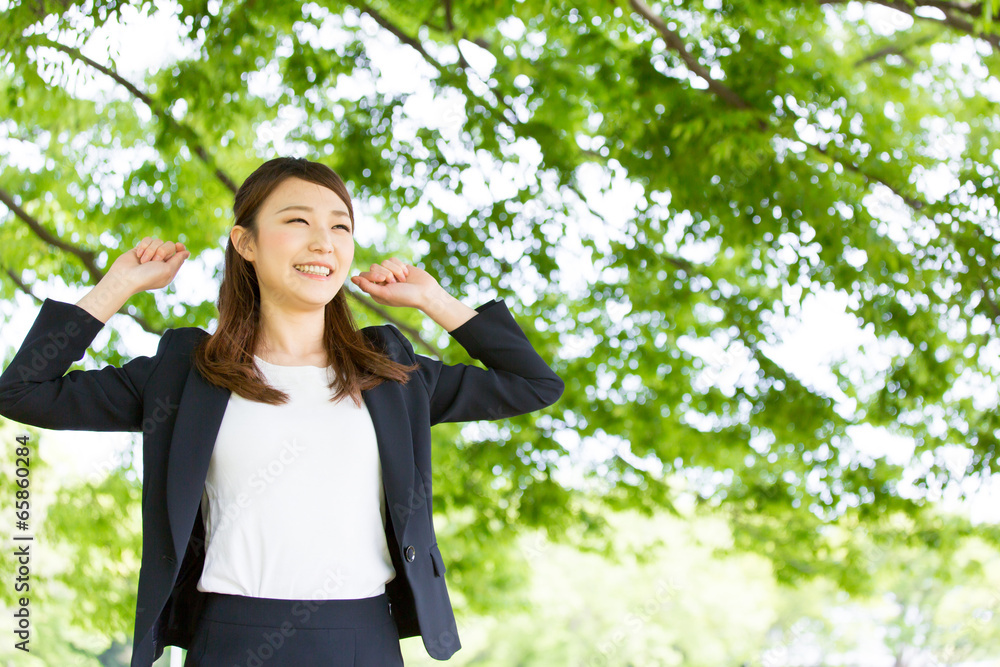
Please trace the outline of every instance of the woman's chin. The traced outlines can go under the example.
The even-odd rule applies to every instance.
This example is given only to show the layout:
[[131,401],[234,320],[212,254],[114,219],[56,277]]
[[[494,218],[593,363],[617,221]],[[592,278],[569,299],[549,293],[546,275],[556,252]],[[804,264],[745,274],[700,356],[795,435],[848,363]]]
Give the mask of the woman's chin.
[[335,298],[343,283],[335,288],[329,284],[318,285],[310,289],[300,289],[290,292],[274,293],[264,296],[264,301],[269,303],[273,307],[279,308],[289,306],[299,309],[314,307],[323,308]]

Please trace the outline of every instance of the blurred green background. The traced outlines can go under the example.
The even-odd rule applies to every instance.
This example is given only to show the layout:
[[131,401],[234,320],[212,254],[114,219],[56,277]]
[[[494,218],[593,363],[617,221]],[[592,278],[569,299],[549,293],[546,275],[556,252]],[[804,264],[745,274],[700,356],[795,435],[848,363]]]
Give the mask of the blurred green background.
[[[789,2],[778,0],[515,2],[93,2],[0,0],[0,336],[8,362],[45,297],[76,302],[120,254],[146,236],[182,241],[193,254],[171,287],[136,295],[102,332],[78,368],[95,368],[151,353],[165,328],[213,325],[219,276],[235,188],[262,161],[282,154],[309,157],[337,169],[351,189],[357,220],[356,271],[392,256],[420,265],[469,306],[500,296],[567,386],[557,405],[504,421],[435,426],[435,519],[463,647],[450,661],[457,665],[1000,665],[1000,338],[998,66],[1000,2]],[[128,665],[140,555],[141,444],[136,438],[29,431],[32,435],[33,641],[27,656],[0,642],[0,664]],[[451,363],[472,361],[418,311],[383,308],[347,283],[359,325],[395,323],[423,353]],[[13,573],[14,439],[25,427],[2,420],[4,573]],[[418,638],[402,641],[407,664],[432,665]],[[16,598],[11,575],[0,589],[8,609]]]

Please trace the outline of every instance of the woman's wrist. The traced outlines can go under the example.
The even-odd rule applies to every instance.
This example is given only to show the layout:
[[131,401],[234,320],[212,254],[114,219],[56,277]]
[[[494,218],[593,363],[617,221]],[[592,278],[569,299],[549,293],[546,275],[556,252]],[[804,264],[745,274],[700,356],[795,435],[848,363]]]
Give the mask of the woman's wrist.
[[450,332],[456,329],[477,314],[476,310],[466,305],[442,288],[427,297],[419,309],[447,331]]
[[89,292],[75,304],[87,311],[97,319],[105,323],[109,320],[112,315],[119,311],[122,307],[135,292],[132,288],[118,279],[112,274],[108,274]]

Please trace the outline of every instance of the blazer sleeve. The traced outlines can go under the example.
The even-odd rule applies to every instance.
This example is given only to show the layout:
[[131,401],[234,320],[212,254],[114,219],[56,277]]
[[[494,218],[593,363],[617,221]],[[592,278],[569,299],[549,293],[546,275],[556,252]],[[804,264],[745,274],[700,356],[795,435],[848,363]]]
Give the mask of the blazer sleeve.
[[156,357],[138,356],[120,367],[109,366],[96,370],[74,370],[66,374],[67,369],[82,357],[104,323],[76,304],[46,298],[35,320],[20,348],[0,377],[0,415],[20,423],[53,430],[141,431],[143,416],[143,390],[174,330],[167,330],[160,340]]
[[441,422],[461,422],[481,420],[498,420],[539,410],[555,403],[564,392],[564,382],[537,353],[502,300],[497,299],[476,308],[478,314],[448,333],[466,349],[470,356],[483,362],[487,369],[468,364],[447,365],[440,361],[414,352],[411,344],[394,325],[387,325],[400,340],[412,363],[419,363],[420,367],[416,374],[425,386],[429,397],[431,425]]

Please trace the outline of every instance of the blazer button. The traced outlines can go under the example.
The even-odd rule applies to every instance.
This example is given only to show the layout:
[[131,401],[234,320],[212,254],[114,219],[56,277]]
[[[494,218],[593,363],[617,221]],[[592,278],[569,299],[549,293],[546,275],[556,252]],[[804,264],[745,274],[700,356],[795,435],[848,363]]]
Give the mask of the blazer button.
[[413,546],[406,546],[405,553],[405,557],[408,562],[412,562],[415,558],[415,550]]

